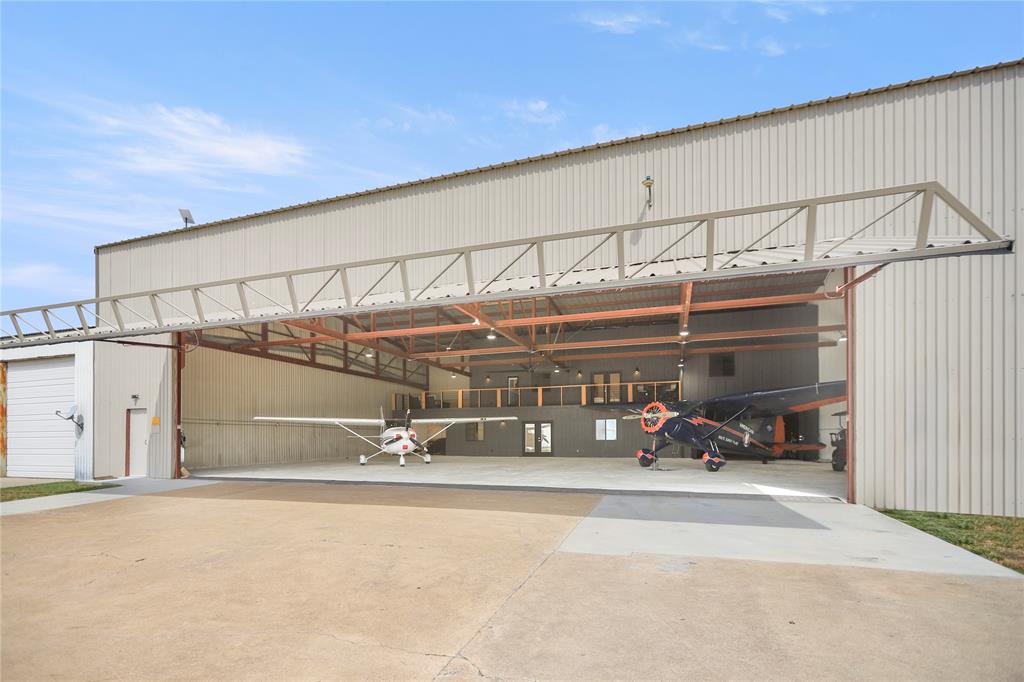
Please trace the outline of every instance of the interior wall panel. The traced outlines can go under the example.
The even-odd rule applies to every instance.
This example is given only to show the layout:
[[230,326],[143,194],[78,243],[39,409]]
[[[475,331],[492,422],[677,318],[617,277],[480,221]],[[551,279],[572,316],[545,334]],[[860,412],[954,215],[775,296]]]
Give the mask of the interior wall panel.
[[[182,382],[182,422],[187,440],[184,465],[191,470],[207,468],[294,462],[321,461],[368,453],[368,445],[335,426],[253,422],[253,416],[310,417],[379,417],[381,406],[389,414],[391,394],[404,388],[387,382],[204,348],[198,348],[188,354]],[[378,432],[375,428],[360,430],[375,440]]]

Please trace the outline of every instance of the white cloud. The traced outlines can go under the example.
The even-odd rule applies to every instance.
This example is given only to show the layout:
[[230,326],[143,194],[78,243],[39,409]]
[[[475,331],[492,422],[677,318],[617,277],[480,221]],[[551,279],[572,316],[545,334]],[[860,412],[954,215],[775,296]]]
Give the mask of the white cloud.
[[678,42],[683,45],[704,50],[722,52],[731,50],[733,47],[726,42],[703,30],[689,30],[681,33],[678,37]]
[[522,122],[535,124],[552,125],[556,124],[564,118],[564,113],[551,108],[549,103],[544,99],[523,100],[512,100],[504,103],[502,107],[508,117]]
[[94,291],[95,285],[92,277],[74,271],[62,265],[48,262],[26,262],[3,266],[2,283],[4,289],[16,289],[35,292],[70,300],[90,297]]
[[785,23],[793,19],[794,13],[808,13],[819,17],[831,14],[837,10],[841,11],[847,9],[847,5],[836,2],[818,2],[811,0],[757,0],[762,4],[764,13],[769,18]]
[[157,104],[145,107],[110,107],[102,111],[91,109],[81,110],[81,115],[94,126],[96,133],[116,140],[120,143],[112,149],[114,164],[124,169],[154,174],[217,176],[237,172],[272,176],[292,174],[305,165],[309,152],[302,144],[289,137],[256,130],[247,130],[231,124],[218,115],[192,107],[172,107]]
[[785,55],[789,50],[786,46],[773,38],[767,37],[759,40],[756,45],[761,54],[768,57],[776,57]]
[[632,34],[640,30],[660,26],[668,26],[667,22],[657,17],[641,12],[623,12],[619,13],[601,12],[589,12],[577,16],[577,20],[599,31],[617,34]]
[[764,9],[765,15],[777,21],[784,23],[788,23],[791,19],[791,13],[786,9],[777,5],[767,5]]

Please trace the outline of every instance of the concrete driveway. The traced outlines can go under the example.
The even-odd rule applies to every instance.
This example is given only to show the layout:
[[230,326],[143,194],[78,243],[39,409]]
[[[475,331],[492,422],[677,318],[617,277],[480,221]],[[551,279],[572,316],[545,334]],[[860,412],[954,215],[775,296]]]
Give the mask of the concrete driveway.
[[575,679],[784,678],[1019,679],[1024,673],[1024,581],[1015,574],[863,508],[835,503],[719,500],[694,497],[468,490],[391,486],[237,481],[201,486],[2,518],[2,674],[5,681],[42,678],[367,679]]

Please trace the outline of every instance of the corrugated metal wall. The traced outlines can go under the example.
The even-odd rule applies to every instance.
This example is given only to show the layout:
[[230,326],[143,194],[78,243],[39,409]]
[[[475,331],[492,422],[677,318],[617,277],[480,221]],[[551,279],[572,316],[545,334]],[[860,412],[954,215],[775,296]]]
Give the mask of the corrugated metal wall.
[[[173,351],[156,348],[120,345],[113,343],[96,342],[94,346],[94,435],[93,444],[95,477],[123,476],[125,472],[125,410],[130,409],[146,409],[149,417],[159,417],[159,424],[151,424],[148,439],[147,476],[159,478],[170,478],[173,468],[174,426],[174,380],[175,364]],[[171,344],[171,335],[154,335],[132,339],[138,341],[159,344]]]
[[[425,250],[937,179],[1002,234],[1016,235],[1022,217],[1022,118],[1024,114],[1024,67],[1017,65],[649,140],[609,147],[382,193],[101,249],[98,255],[100,295],[389,255],[402,243],[402,252]],[[861,463],[856,480],[861,501],[875,505],[1024,514],[1024,461],[1020,431],[1024,418],[1020,349],[1024,314],[1021,309],[1018,254],[891,267],[861,290],[857,309],[859,407],[872,416],[856,423]],[[819,214],[819,236],[842,234],[867,222],[891,201],[845,206]],[[742,246],[772,217],[721,223],[725,248]],[[671,228],[628,244],[632,255],[653,254],[673,234]],[[912,214],[897,213],[866,234],[913,232]],[[965,228],[941,207],[935,217],[938,234],[961,234]],[[588,247],[566,245],[548,252],[548,261],[569,264]],[[640,179],[655,176],[654,210],[646,211]],[[698,230],[674,255],[701,253],[704,237]],[[772,244],[795,240],[803,224],[795,220]],[[497,256],[477,264],[478,278],[498,269]]]
[[391,393],[404,389],[386,382],[198,347],[188,354],[183,374],[182,409],[183,428],[187,437],[185,463],[188,469],[323,460],[364,454],[366,445],[335,426],[274,424],[252,422],[252,416],[319,417],[379,417],[381,407],[390,412]]

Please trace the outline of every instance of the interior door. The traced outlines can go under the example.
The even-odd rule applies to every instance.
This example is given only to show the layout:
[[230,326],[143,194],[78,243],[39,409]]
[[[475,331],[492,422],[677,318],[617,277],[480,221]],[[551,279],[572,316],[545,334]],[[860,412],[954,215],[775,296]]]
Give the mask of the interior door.
[[507,379],[508,394],[506,400],[506,405],[512,407],[519,405],[519,376],[509,376]]
[[553,426],[551,422],[525,422],[523,431],[524,437],[523,454],[529,456],[549,456],[553,455]]
[[147,409],[129,409],[129,453],[128,462],[129,466],[128,475],[133,476],[147,476],[149,426],[149,421]]

